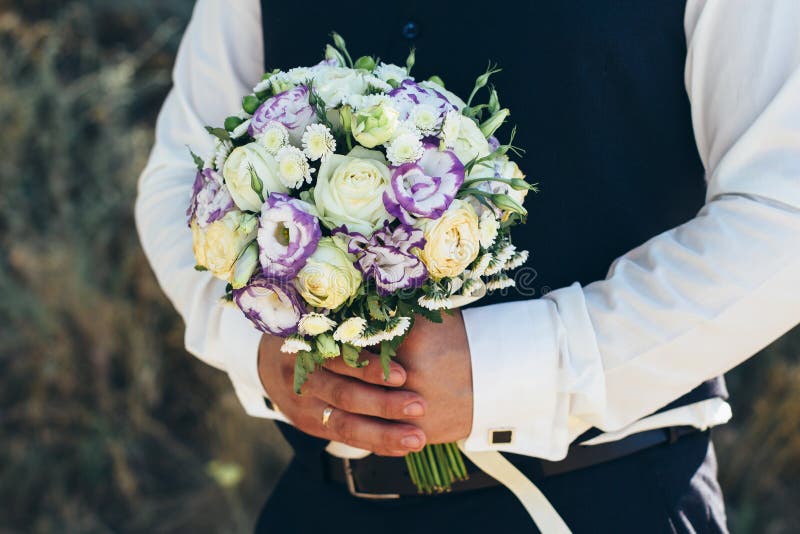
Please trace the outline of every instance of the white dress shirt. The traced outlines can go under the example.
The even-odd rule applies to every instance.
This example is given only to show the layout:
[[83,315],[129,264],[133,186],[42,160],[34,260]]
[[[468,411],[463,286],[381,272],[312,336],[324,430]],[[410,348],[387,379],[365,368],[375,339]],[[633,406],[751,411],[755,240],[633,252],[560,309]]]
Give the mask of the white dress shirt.
[[[558,289],[539,299],[464,310],[473,368],[474,408],[472,433],[465,443],[466,450],[500,450],[550,459],[563,458],[571,441],[593,426],[605,432],[587,444],[617,439],[636,431],[673,425],[714,426],[730,419],[730,407],[720,399],[712,399],[652,416],[645,417],[708,379],[731,369],[800,322],[800,44],[800,3],[796,0],[688,0],[685,17],[688,52],[685,75],[695,134],[708,181],[707,203],[695,219],[655,237],[615,261],[605,280]],[[178,52],[173,87],[160,114],[151,158],[141,177],[136,215],[141,241],[162,287],[186,323],[186,349],[211,365],[226,371],[247,414],[286,420],[265,406],[263,388],[256,370],[260,335],[236,308],[219,305],[224,283],[194,269],[191,238],[184,216],[195,172],[186,145],[203,154],[213,147],[203,126],[219,124],[239,108],[241,99],[260,79],[264,72],[260,4],[257,0],[199,0]],[[490,432],[499,429],[514,430],[512,443],[492,445]]]

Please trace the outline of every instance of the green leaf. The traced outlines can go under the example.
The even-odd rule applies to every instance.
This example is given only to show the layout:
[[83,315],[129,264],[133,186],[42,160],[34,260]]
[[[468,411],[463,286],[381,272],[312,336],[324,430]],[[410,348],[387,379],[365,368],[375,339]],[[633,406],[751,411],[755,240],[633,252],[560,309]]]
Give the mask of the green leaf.
[[360,368],[369,364],[369,360],[359,361],[360,352],[358,348],[352,345],[348,344],[342,344],[341,348],[342,354],[343,359],[348,366],[355,368]]
[[208,268],[204,266],[200,265],[195,265],[194,268],[195,271],[204,272],[204,271],[208,271]]
[[301,352],[296,355],[294,370],[294,377],[293,384],[295,393],[300,395],[302,386],[306,381],[308,377],[308,373],[304,362],[307,352]]
[[204,167],[204,163],[203,159],[199,157],[196,153],[193,152],[191,148],[187,145],[187,149],[188,149],[198,170],[202,171]]
[[441,310],[430,310],[426,308],[420,306],[416,313],[422,316],[426,319],[434,323],[441,323],[443,322]]
[[388,315],[385,312],[382,307],[380,297],[377,295],[372,294],[367,297],[367,304],[368,308],[371,318],[377,320],[381,321],[385,321],[389,319]]
[[396,350],[391,341],[382,341],[380,347],[380,359],[384,375],[384,380],[388,382],[390,371],[390,366],[391,358],[396,355]]
[[206,131],[212,135],[223,141],[230,141],[231,139],[228,131],[223,128],[217,128],[209,126],[206,126]]
[[247,113],[252,115],[257,110],[261,103],[259,99],[254,95],[248,95],[243,98],[242,103],[243,110]]

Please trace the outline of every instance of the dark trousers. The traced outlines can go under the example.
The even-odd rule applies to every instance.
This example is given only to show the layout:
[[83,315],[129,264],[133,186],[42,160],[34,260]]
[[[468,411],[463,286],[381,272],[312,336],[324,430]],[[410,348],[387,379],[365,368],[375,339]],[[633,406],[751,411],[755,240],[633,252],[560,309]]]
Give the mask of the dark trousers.
[[[714,533],[727,532],[724,504],[717,478],[717,466],[713,446],[708,432],[687,436],[675,443],[662,445],[610,462],[535,482],[575,533],[653,534],[662,533]],[[262,510],[256,526],[256,533],[348,533],[352,534],[467,533],[519,533],[538,532],[527,514],[514,496],[503,487],[432,497],[417,497],[393,501],[372,501],[351,497],[344,488],[324,481],[320,462],[297,457],[290,465]]]

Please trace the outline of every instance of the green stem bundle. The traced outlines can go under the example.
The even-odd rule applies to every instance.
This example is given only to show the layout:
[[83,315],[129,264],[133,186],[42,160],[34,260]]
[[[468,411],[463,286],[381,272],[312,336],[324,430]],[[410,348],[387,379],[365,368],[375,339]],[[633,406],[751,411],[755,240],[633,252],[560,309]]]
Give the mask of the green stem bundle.
[[405,458],[410,477],[420,493],[429,494],[451,491],[453,482],[467,480],[468,476],[465,465],[457,444],[453,443],[444,444],[428,445],[420,452],[408,454]]

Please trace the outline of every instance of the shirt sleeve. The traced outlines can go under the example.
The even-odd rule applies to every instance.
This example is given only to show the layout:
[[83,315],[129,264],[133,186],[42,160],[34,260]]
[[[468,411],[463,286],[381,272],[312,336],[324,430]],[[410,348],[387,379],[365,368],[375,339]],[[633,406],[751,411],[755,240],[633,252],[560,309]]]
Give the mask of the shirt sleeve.
[[173,87],[162,108],[156,125],[156,140],[148,163],[140,178],[135,213],[141,243],[162,288],[185,322],[185,344],[188,351],[209,364],[227,372],[238,397],[249,415],[285,420],[281,414],[265,407],[265,393],[257,371],[258,348],[261,335],[237,308],[221,304],[225,284],[206,273],[194,271],[195,261],[185,215],[196,170],[193,165],[187,146],[199,154],[207,154],[214,146],[204,126],[221,124],[227,116],[239,109],[242,96],[248,94],[263,74],[260,11],[259,3],[253,0],[230,2],[222,0],[198,0],[179,49],[173,73]]
[[[555,460],[565,457],[569,443],[590,427],[616,432],[740,363],[800,322],[800,117],[800,3],[793,0],[688,1],[685,20],[688,49],[685,76],[698,148],[706,170],[707,192],[706,204],[695,219],[657,236],[615,261],[605,279],[583,287],[577,284],[551,292],[541,299],[490,306],[463,311],[473,363],[474,406],[473,429],[465,444],[468,450],[500,450]],[[514,430],[511,443],[495,444],[491,438],[493,430]]]

